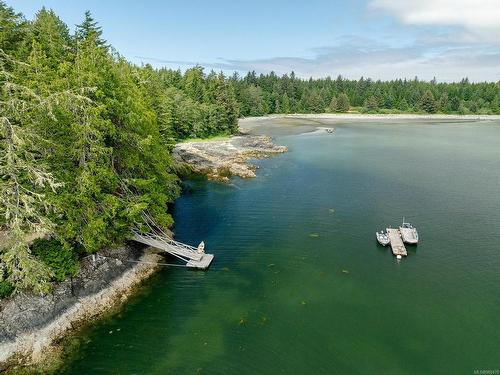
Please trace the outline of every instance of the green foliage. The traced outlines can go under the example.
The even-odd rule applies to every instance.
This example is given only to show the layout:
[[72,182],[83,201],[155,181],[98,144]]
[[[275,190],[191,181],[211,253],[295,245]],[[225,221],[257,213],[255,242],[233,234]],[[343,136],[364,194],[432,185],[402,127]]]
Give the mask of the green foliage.
[[0,48],[6,53],[11,54],[15,54],[19,48],[21,43],[25,37],[26,31],[26,23],[21,14],[16,13],[12,8],[7,6],[4,1],[0,1]]
[[459,106],[458,111],[459,114],[464,115],[470,114],[470,110],[469,109],[465,104],[466,103],[462,101]]
[[302,98],[302,106],[307,112],[318,113],[325,112],[326,104],[325,100],[325,96],[318,90],[314,88]]
[[0,299],[5,298],[11,295],[15,288],[14,287],[10,282],[6,281],[0,281]]
[[[344,113],[348,111],[350,107],[349,103],[349,99],[347,95],[345,93],[341,93],[336,99],[335,97],[335,102],[332,98],[332,102],[331,107],[333,111],[340,112],[344,112]],[[334,109],[333,106],[332,106],[334,103]]]
[[98,24],[93,18],[90,11],[86,10],[84,17],[85,17],[83,22],[77,26],[75,38],[78,46],[78,42],[84,42],[88,40],[92,39],[98,47],[106,48],[106,41],[102,37],[102,28]]
[[409,111],[410,108],[408,103],[406,99],[404,97],[399,103],[397,107],[398,110],[405,112],[405,111]]
[[51,286],[49,282],[53,275],[51,270],[47,266],[37,259],[32,256],[28,244],[25,234],[18,226],[10,231],[10,237],[7,243],[2,244],[1,251],[1,258],[0,258],[5,280],[13,285],[16,289],[30,289],[37,293],[43,294],[47,293],[51,290]]
[[36,239],[32,245],[32,254],[39,259],[53,271],[53,281],[64,281],[67,277],[74,276],[77,272],[79,268],[79,263],[76,256],[70,248],[64,246],[58,241],[54,239]]
[[184,81],[183,85],[185,93],[193,100],[199,103],[202,103],[204,99],[204,89],[205,84],[204,79],[203,68],[199,66],[195,67],[187,70],[184,75],[183,80]]
[[[75,272],[75,260],[70,249],[77,248],[84,253],[91,253],[122,242],[129,237],[131,227],[141,220],[143,211],[147,211],[160,226],[169,227],[173,221],[166,207],[178,196],[180,189],[170,153],[173,142],[189,137],[206,137],[237,132],[239,109],[233,82],[221,74],[210,73],[207,77],[200,66],[190,69],[183,75],[177,71],[134,66],[112,51],[102,38],[102,31],[88,11],[73,36],[68,28],[52,11],[42,8],[31,23],[0,2],[0,39],[11,55],[0,50],[0,81],[1,85],[0,128],[0,230],[9,232],[9,241],[0,245],[0,268],[8,281],[17,289],[32,289],[43,294],[50,290],[50,280],[58,281]],[[54,233],[61,242],[61,246],[54,243],[29,247],[29,239],[33,232]]]
[[281,113],[287,114],[290,113],[291,109],[290,101],[288,96],[286,92],[282,95],[281,102]]
[[[373,81],[369,79],[348,80],[341,77],[305,80],[297,78],[294,72],[279,77],[273,72],[265,75],[252,72],[241,78],[237,73],[230,77],[211,71],[207,75],[199,65],[185,72],[134,65],[126,61],[106,44],[99,25],[88,11],[73,35],[55,12],[42,8],[30,22],[0,0],[0,230],[10,233],[8,240],[0,244],[0,267],[2,278],[16,289],[30,289],[43,294],[51,289],[50,280],[60,280],[76,271],[72,249],[92,253],[125,241],[132,228],[146,210],[160,226],[168,227],[173,221],[166,207],[178,196],[180,190],[171,155],[173,144],[187,138],[203,138],[237,133],[239,116],[259,116],[271,113],[318,113],[327,110],[345,112],[351,107],[371,112],[417,111],[455,113],[500,113],[500,83],[471,83],[466,79],[456,83],[423,82],[418,80]],[[30,249],[30,239],[35,232],[52,233],[62,243],[39,246]]]
[[15,74],[18,69],[24,69],[25,65],[5,54],[0,49],[1,61],[5,64],[0,64],[0,78],[2,82],[0,116],[0,221],[2,229],[8,234],[8,239],[0,244],[0,267],[6,274],[6,280],[17,288],[30,288],[43,294],[51,288],[48,282],[51,272],[31,255],[28,245],[29,241],[28,236],[32,233],[49,231],[55,226],[50,218],[54,205],[47,200],[47,193],[53,193],[62,186],[43,159],[46,140],[39,132],[37,127],[40,123],[51,121],[54,109],[59,99],[71,100],[69,95],[62,93],[56,97],[43,92],[39,94],[28,86]]
[[423,95],[421,99],[420,105],[421,109],[428,113],[435,113],[436,111],[436,102],[434,96],[430,90],[427,90]]
[[329,77],[318,79],[298,79],[293,72],[279,77],[272,72],[266,75],[251,72],[242,78],[235,76],[231,78],[240,107],[240,113],[244,116],[258,116],[273,113],[298,113],[345,112],[350,108],[363,107],[362,112],[375,113],[382,111],[390,113],[407,112],[426,112],[459,113],[460,104],[463,100],[471,113],[500,112],[500,82],[471,83],[467,79],[454,83],[439,83],[435,81],[427,82],[416,79],[412,80],[374,81],[370,79],[348,80],[340,76],[335,79]]
[[248,116],[262,116],[268,112],[268,108],[264,99],[263,92],[262,88],[254,85],[250,85],[244,88],[240,95],[239,99],[241,104],[242,113]]
[[330,104],[328,108],[329,112],[336,112],[337,110],[337,97],[333,97],[330,102]]
[[379,106],[377,98],[375,96],[371,96],[365,100],[364,105],[364,109],[365,111],[370,113],[377,112]]

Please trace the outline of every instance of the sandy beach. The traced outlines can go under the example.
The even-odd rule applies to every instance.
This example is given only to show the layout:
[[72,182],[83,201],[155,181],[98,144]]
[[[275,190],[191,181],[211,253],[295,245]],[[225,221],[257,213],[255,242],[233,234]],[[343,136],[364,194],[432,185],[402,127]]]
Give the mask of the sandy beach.
[[242,124],[256,122],[265,122],[270,120],[277,121],[275,120],[286,119],[308,120],[321,122],[324,121],[334,121],[357,120],[369,121],[392,120],[439,120],[462,121],[480,120],[481,121],[491,121],[500,120],[500,115],[459,115],[437,114],[377,114],[333,113],[324,113],[322,114],[297,114],[275,115],[271,115],[259,117],[251,117],[241,118],[238,123]]
[[500,115],[456,115],[434,114],[421,115],[419,114],[383,114],[327,113],[321,114],[302,114],[270,115],[258,117],[248,117],[239,119],[239,125],[240,131],[244,133],[273,135],[288,133],[292,134],[299,133],[309,133],[316,132],[321,133],[327,129],[336,128],[334,126],[342,123],[369,122],[378,122],[380,121],[397,123],[407,121],[430,122],[459,122],[496,121],[500,120]]

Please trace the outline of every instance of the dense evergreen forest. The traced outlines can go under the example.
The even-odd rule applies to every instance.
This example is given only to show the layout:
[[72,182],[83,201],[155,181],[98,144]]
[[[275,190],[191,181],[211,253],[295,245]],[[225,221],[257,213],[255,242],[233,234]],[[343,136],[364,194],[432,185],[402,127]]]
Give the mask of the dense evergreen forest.
[[[27,21],[4,3],[0,3],[0,101],[0,230],[9,236],[0,243],[0,296],[16,289],[33,289],[38,292],[48,292],[53,280],[61,280],[77,271],[79,256],[94,252],[122,241],[129,235],[131,224],[141,221],[141,212],[148,211],[160,225],[168,226],[173,223],[166,206],[179,195],[178,179],[170,155],[171,147],[178,139],[236,132],[239,113],[233,86],[222,74],[204,75],[201,68],[196,67],[182,74],[167,70],[154,70],[150,66],[138,67],[127,62],[103,40],[101,30],[88,12],[74,33],[50,10],[41,9],[33,21]],[[53,234],[53,240],[37,240],[30,249],[30,235],[37,232]]]
[[[141,220],[141,212],[146,211],[161,225],[167,227],[173,223],[166,206],[177,197],[180,189],[170,153],[174,144],[182,139],[236,133],[238,116],[258,116],[271,113],[370,112],[387,112],[500,113],[500,83],[444,83],[400,80],[384,82],[367,79],[298,79],[293,73],[279,77],[273,73],[258,76],[253,72],[242,78],[235,74],[229,77],[213,72],[206,74],[200,66],[186,70],[154,69],[149,65],[139,66],[129,63],[103,39],[101,29],[88,12],[73,32],[51,10],[41,9],[30,22],[0,0],[0,239],[0,298],[16,290],[31,289],[40,293],[49,292],[52,282],[63,280],[77,272],[79,257],[122,242],[129,234],[131,225]],[[33,233],[50,233],[52,238],[33,240]]]
[[391,113],[434,113],[457,114],[500,114],[500,82],[492,83],[471,83],[465,78],[459,83],[438,83],[434,80],[430,82],[421,81],[416,78],[412,80],[397,80],[386,82],[362,78],[358,80],[348,80],[340,76],[335,79],[330,78],[301,80],[296,78],[293,73],[279,77],[273,73],[257,76],[255,72],[250,72],[242,79],[235,74],[231,79],[240,105],[241,116],[258,116],[273,113],[311,113],[334,112]]

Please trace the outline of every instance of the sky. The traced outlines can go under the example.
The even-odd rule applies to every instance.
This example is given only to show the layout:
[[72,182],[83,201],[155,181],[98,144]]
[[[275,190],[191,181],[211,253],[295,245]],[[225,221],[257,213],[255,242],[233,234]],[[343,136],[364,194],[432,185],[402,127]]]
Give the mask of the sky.
[[386,80],[417,77],[427,80],[435,78],[439,81],[458,81],[467,76],[471,81],[500,81],[500,0],[257,0],[247,1],[231,0],[85,0],[6,0],[7,4],[31,20],[42,6],[52,9],[73,31],[75,25],[80,23],[86,10],[90,10],[103,29],[103,36],[118,52],[134,63],[148,63],[156,67],[185,68],[198,64],[217,71],[245,73],[254,70],[259,73],[274,71],[278,74],[293,72],[303,78],[341,75],[355,80],[361,77]]

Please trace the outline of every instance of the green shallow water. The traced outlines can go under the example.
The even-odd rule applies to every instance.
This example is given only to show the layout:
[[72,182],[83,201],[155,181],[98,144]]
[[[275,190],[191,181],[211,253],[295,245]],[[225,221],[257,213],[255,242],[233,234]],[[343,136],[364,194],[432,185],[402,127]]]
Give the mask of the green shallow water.
[[[260,167],[256,180],[235,179],[228,186],[194,179],[185,182],[185,194],[175,203],[176,239],[193,244],[203,240],[216,258],[208,273],[176,268],[164,269],[147,281],[141,291],[122,311],[83,332],[63,372],[69,374],[472,374],[477,369],[500,369],[500,123],[404,123],[341,124],[335,134],[296,134],[288,128],[272,130],[278,143],[289,145],[290,153],[256,162]],[[409,256],[400,262],[375,242],[375,231],[399,224],[403,215],[418,228],[421,240],[418,247],[409,247]]]

